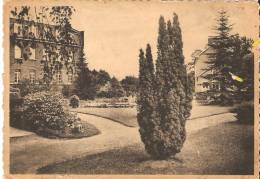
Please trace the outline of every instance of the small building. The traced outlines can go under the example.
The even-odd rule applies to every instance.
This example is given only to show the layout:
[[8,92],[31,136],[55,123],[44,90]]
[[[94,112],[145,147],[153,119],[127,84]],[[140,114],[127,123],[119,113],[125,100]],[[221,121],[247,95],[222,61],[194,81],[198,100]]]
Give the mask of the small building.
[[[51,45],[57,52],[61,46],[66,46],[67,49],[70,49],[69,55],[70,57],[66,66],[69,68],[62,68],[55,73],[53,77],[53,82],[59,86],[66,85],[71,85],[74,80],[75,80],[77,68],[77,63],[82,56],[83,52],[84,44],[84,32],[76,30],[72,28],[68,29],[68,32],[73,39],[68,43],[64,43],[56,39],[60,35],[56,27],[56,26],[33,21],[25,20],[22,21],[14,18],[10,18],[10,52],[9,50],[10,58],[10,84],[18,84],[24,79],[28,79],[32,83],[36,83],[44,77],[44,66],[42,62],[51,58],[57,58],[56,61],[60,57],[54,56],[55,57],[50,57],[46,51],[45,45]],[[25,54],[27,53],[28,59],[24,59]]]

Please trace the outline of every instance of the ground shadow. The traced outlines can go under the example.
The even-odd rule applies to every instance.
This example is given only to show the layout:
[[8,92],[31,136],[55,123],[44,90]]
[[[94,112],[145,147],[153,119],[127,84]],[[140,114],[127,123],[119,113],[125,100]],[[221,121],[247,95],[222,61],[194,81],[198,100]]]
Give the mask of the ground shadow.
[[152,160],[150,156],[146,153],[142,144],[138,144],[97,154],[88,156],[43,167],[37,170],[39,174],[92,174],[187,174],[236,175],[248,175],[253,174],[254,159],[253,138],[253,126],[234,123],[227,123],[201,130],[198,132],[189,136],[188,137],[182,151],[173,158],[166,160]]

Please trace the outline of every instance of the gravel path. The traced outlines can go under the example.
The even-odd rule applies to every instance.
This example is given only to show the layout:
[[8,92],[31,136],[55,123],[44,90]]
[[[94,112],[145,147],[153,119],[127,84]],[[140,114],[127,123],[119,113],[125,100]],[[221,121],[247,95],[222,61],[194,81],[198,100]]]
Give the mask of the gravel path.
[[[102,118],[84,114],[78,114],[81,119],[86,121],[91,124],[95,125],[101,132],[101,134],[87,138],[66,140],[56,139],[49,139],[38,136],[33,136],[25,138],[15,139],[11,138],[10,173],[35,173],[38,168],[54,163],[70,160],[75,158],[93,154],[102,152],[135,144],[141,142],[140,137],[138,132],[138,128],[127,127],[115,122]],[[189,135],[201,129],[211,126],[226,122],[234,121],[235,119],[234,115],[230,113],[218,115],[209,117],[188,121],[186,127],[188,134]]]

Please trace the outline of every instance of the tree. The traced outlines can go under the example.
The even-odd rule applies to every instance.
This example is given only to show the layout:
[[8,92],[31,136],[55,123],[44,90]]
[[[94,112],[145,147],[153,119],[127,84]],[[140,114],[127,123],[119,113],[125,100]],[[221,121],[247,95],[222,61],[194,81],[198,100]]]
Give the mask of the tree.
[[114,77],[111,79],[111,88],[109,92],[109,96],[112,97],[116,97],[116,98],[124,96],[124,91],[119,81]]
[[[159,46],[158,51],[162,51],[165,55],[161,58],[157,58],[158,64],[162,61],[163,66],[158,66],[156,70],[156,81],[160,81],[161,86],[159,90],[157,95],[159,99],[157,111],[159,115],[161,122],[160,126],[163,136],[160,142],[162,146],[157,149],[156,155],[161,158],[166,158],[179,152],[180,152],[186,138],[186,134],[185,125],[187,119],[190,115],[192,96],[192,89],[188,79],[186,68],[184,64],[183,48],[182,37],[177,14],[174,13],[173,18],[173,22],[169,21],[167,23],[167,30],[166,28],[167,35],[163,35],[164,39],[162,40],[162,44],[165,43],[166,45]],[[159,30],[159,38],[161,36]]]
[[[152,74],[153,70],[148,67],[151,61],[143,57],[142,50],[140,53],[139,58],[140,64],[139,81],[139,87],[140,89],[138,102],[139,106],[139,110],[138,121],[139,121],[141,137],[147,151],[151,156],[157,159],[162,159],[167,158],[180,152],[186,138],[185,122],[190,115],[192,96],[192,88],[189,82],[185,65],[184,64],[182,37],[177,14],[174,13],[173,18],[173,22],[169,21],[166,24],[162,15],[159,20],[159,30],[157,47],[158,51],[156,66],[155,80],[153,80],[153,75],[147,75]],[[152,90],[148,89],[151,85]],[[145,71],[146,68],[148,72]]]
[[[228,16],[226,11],[221,10],[219,13],[219,16],[217,20],[217,26],[214,28],[216,32],[216,36],[210,37],[208,45],[214,50],[209,54],[208,63],[208,68],[205,70],[210,70],[214,72],[204,77],[210,81],[217,80],[220,84],[220,88],[221,96],[225,98],[222,100],[224,103],[232,101],[234,97],[242,99],[243,98],[242,91],[244,91],[245,98],[253,98],[253,58],[251,50],[253,41],[245,37],[241,37],[237,34],[231,35],[232,25],[230,25]],[[244,82],[240,82],[233,79],[231,73],[242,78]]]
[[100,70],[98,76],[98,84],[103,85],[104,85],[111,80],[111,78],[109,74],[109,73],[104,70]]
[[155,79],[154,70],[151,52],[150,45],[147,45],[146,53],[146,57],[151,57],[151,59],[146,59],[142,49],[140,49],[139,56],[139,92],[137,96],[138,111],[137,116],[139,126],[139,130],[141,137],[141,139],[145,145],[145,148],[148,153],[153,154],[153,150],[155,147],[156,149],[159,144],[157,139],[160,135],[160,130],[158,130],[160,120],[155,116],[156,114],[155,108],[156,106],[155,102],[156,103],[154,91],[154,85]]
[[211,70],[214,71],[214,74],[210,74],[204,77],[207,79],[211,81],[216,80],[220,82],[220,91],[223,93],[227,92],[230,85],[231,80],[230,76],[228,72],[231,67],[230,65],[232,64],[231,60],[231,56],[232,50],[231,52],[232,44],[230,38],[231,40],[231,35],[230,33],[232,29],[232,25],[230,25],[229,20],[229,18],[226,11],[222,10],[219,12],[219,16],[217,20],[217,26],[213,28],[216,32],[216,36],[211,37],[208,45],[213,49],[213,52],[209,54],[208,62],[208,66],[207,70]]
[[74,92],[77,95],[82,99],[91,99],[93,98],[89,96],[89,90],[87,90],[92,88],[90,88],[91,84],[91,76],[90,71],[87,66],[86,59],[84,54],[82,50],[82,56],[77,64],[77,79],[75,80],[74,87],[75,87]]
[[236,91],[236,97],[241,99],[244,100],[252,100],[253,98],[254,82],[254,57],[252,52],[252,48],[253,40],[249,39],[245,37],[241,37],[237,34],[236,34],[231,37],[232,47],[232,53],[231,58],[232,60],[230,72],[238,76],[243,79],[243,82],[241,82],[234,80],[231,81],[232,87],[233,90]]
[[138,78],[137,78],[133,76],[126,76],[122,81],[121,79],[121,84],[124,89],[126,93],[126,97],[127,96],[133,95],[132,96],[136,94],[138,89]]

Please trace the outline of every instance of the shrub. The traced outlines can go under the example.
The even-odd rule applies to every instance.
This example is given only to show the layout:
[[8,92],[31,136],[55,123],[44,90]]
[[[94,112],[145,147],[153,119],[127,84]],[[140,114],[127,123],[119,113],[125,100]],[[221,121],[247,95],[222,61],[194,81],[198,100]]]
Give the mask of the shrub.
[[32,130],[45,129],[57,130],[61,130],[64,131],[67,127],[72,127],[75,121],[78,120],[75,115],[70,114],[64,110],[63,106],[64,100],[61,94],[56,93],[42,92],[36,92],[38,93],[33,93],[26,96],[25,95],[24,102],[24,107],[22,119],[26,122]]
[[10,98],[9,103],[10,101],[9,107],[10,121],[9,121],[11,126],[19,128],[22,128],[23,126],[21,122],[22,108],[23,98],[21,97],[19,88],[12,88],[11,86],[10,91]]
[[35,83],[32,84],[28,79],[23,79],[25,80],[20,80],[22,81],[18,84],[14,84],[13,86],[14,88],[18,88],[20,91],[21,96],[23,97],[31,93],[33,93],[43,91],[49,91],[50,88],[49,88],[47,84],[44,84],[44,82],[40,81],[37,82],[37,84]]
[[76,108],[79,107],[79,101],[80,103],[79,98],[77,95],[74,95],[70,97],[70,105],[72,108]]
[[208,104],[219,105],[224,105],[222,106],[228,105],[232,105],[234,102],[234,96],[232,92],[219,93],[221,92],[214,90],[208,90],[208,91],[196,93],[196,100],[202,103]]
[[248,102],[245,102],[241,104],[236,106],[232,109],[231,108],[231,112],[236,113],[236,118],[237,118],[239,123],[244,124],[249,124],[253,125],[254,123],[254,105],[252,101]]

